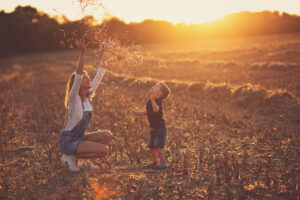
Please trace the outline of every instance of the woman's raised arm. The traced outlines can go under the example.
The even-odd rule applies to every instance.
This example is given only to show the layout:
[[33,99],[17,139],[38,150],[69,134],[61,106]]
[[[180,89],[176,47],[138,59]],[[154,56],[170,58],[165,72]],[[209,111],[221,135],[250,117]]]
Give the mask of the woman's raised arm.
[[104,75],[105,71],[105,69],[101,67],[99,67],[95,76],[93,80],[92,79],[91,87],[91,91],[89,92],[93,93],[95,92],[99,85]]
[[76,40],[75,43],[80,50],[80,56],[77,64],[76,73],[81,75],[82,73],[83,75],[84,64],[84,60],[86,52],[86,49],[87,45],[83,39],[79,39],[81,40]]
[[84,60],[86,52],[86,45],[83,39],[79,40],[76,40],[75,43],[80,50],[80,54],[76,69],[76,73],[74,79],[73,85],[71,87],[69,94],[68,101],[68,105],[71,106],[75,103],[76,96],[79,94],[80,84],[81,86],[82,77],[84,66]]

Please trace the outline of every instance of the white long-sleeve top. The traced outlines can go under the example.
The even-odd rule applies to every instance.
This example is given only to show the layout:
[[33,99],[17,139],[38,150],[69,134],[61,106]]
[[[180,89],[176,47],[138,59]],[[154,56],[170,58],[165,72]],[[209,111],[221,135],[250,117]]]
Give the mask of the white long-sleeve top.
[[[76,73],[75,75],[73,84],[71,89],[69,93],[68,102],[67,100],[68,110],[68,115],[66,124],[64,130],[68,131],[72,130],[83,117],[83,111],[92,111],[92,106],[88,98],[86,98],[83,102],[84,106],[84,110],[83,108],[81,99],[79,95],[79,91],[82,79],[83,79],[83,75],[80,75]],[[101,77],[101,71],[99,67],[94,78],[91,83],[91,90],[92,94],[95,92],[99,85],[103,77],[102,75]]]

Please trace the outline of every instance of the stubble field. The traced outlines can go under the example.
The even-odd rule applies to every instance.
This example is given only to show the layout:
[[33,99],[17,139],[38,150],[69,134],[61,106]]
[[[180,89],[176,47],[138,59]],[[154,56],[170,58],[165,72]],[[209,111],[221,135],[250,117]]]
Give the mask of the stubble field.
[[[69,76],[75,69],[78,51],[52,52],[11,57],[0,60],[0,103],[1,113],[0,124],[1,128],[0,155],[0,199],[299,199],[300,149],[300,104],[300,36],[291,34],[248,38],[206,40],[190,43],[155,44],[144,46],[144,64],[124,73],[125,69],[108,71],[93,100],[94,114],[89,130],[104,129],[111,130],[114,135],[109,156],[94,161],[100,166],[100,170],[94,171],[84,170],[79,173],[72,173],[62,166],[59,159],[61,155],[58,147],[59,133],[64,121],[65,109],[63,104],[66,85]],[[135,119],[130,114],[130,108],[144,109],[148,96],[148,89],[158,81],[166,81],[173,93],[164,103],[165,117],[168,129],[167,143],[165,150],[169,168],[165,170],[153,170],[143,167],[151,160],[147,145],[149,130],[146,119]],[[96,69],[93,65],[93,54],[87,60],[87,69],[93,78]]]

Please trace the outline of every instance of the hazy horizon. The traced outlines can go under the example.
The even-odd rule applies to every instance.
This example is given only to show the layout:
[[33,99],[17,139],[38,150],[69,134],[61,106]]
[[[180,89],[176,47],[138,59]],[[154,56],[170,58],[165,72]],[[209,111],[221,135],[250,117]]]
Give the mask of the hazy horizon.
[[2,11],[9,12],[13,12],[18,5],[23,6],[31,6],[36,8],[40,11],[44,12],[52,16],[65,16],[71,21],[80,19],[87,15],[93,15],[96,20],[100,23],[105,17],[110,16],[116,17],[127,23],[138,23],[148,19],[172,22],[174,24],[182,23],[189,24],[201,24],[215,21],[224,17],[230,14],[239,13],[245,11],[253,12],[268,11],[272,12],[277,11],[280,13],[286,12],[292,15],[300,15],[300,10],[296,8],[300,7],[300,3],[295,0],[283,1],[265,1],[262,3],[257,0],[249,2],[240,2],[236,0],[217,0],[202,2],[191,0],[189,4],[178,1],[171,1],[167,0],[163,2],[157,0],[149,2],[147,1],[130,0],[126,1],[114,0],[90,0],[87,2],[96,2],[96,5],[88,5],[83,11],[78,0],[70,0],[58,1],[58,0],[43,2],[36,0],[18,0],[13,2],[5,2],[4,5],[0,5]]

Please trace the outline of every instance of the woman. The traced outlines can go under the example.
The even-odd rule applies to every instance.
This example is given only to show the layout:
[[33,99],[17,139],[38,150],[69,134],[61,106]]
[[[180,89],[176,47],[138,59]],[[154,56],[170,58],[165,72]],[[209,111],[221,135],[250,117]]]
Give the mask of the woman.
[[[84,40],[77,40],[76,44],[80,50],[80,55],[75,73],[72,74],[67,86],[65,105],[67,109],[67,118],[65,128],[62,130],[59,143],[60,149],[63,154],[61,160],[64,164],[68,165],[70,170],[74,172],[80,171],[80,167],[89,166],[93,169],[98,169],[98,166],[91,166],[91,165],[88,159],[92,159],[102,157],[107,155],[109,151],[108,145],[112,138],[112,135],[110,131],[98,131],[86,134],[86,130],[89,125],[92,115],[93,108],[92,107],[91,99],[103,76],[103,68],[99,68],[93,81],[91,82],[87,73],[84,69],[84,60],[87,45],[85,44]],[[78,159],[77,165],[74,161]]]

